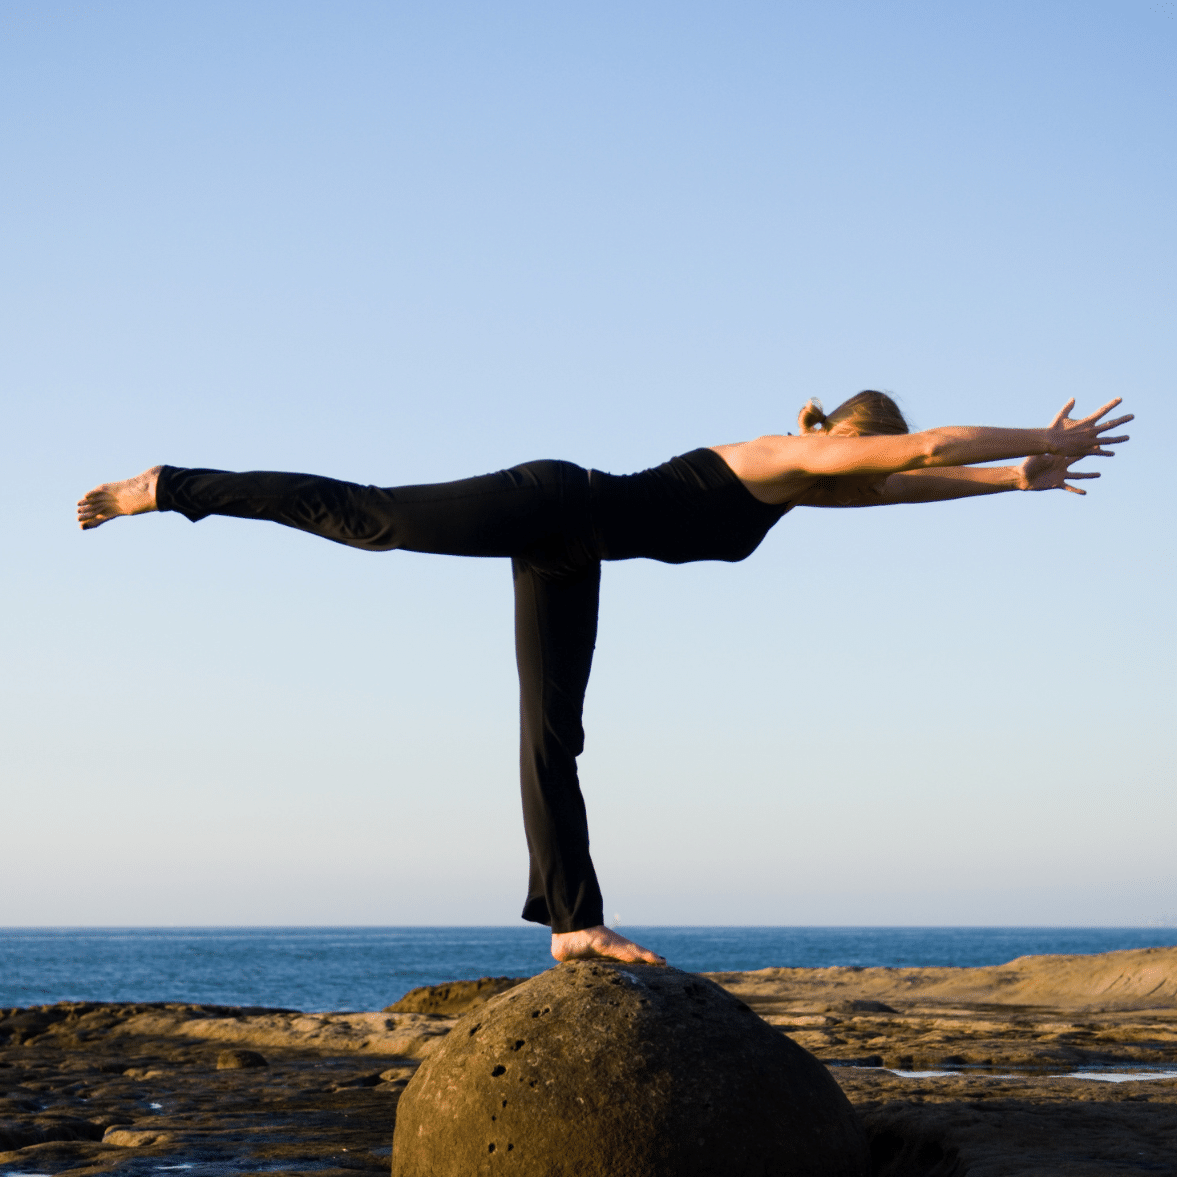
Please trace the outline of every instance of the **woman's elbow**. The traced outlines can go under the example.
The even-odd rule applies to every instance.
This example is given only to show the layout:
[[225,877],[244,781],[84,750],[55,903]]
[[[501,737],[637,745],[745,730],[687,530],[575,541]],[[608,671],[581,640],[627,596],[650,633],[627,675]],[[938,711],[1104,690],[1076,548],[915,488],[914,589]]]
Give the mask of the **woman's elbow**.
[[953,464],[949,453],[951,439],[939,429],[932,429],[917,435],[912,440],[918,440],[918,445],[908,469],[922,469]]

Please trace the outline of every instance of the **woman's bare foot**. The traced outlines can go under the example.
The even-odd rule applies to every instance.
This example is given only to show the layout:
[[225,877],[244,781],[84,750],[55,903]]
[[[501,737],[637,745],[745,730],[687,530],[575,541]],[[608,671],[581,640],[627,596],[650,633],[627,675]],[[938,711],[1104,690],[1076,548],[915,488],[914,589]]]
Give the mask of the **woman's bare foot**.
[[92,529],[117,516],[135,515],[157,510],[156,489],[162,466],[156,466],[135,477],[120,481],[100,485],[86,494],[78,503],[78,520],[82,530]]
[[641,962],[650,964],[665,965],[665,959],[602,925],[581,930],[552,935],[551,954],[557,961],[604,958],[629,963]]

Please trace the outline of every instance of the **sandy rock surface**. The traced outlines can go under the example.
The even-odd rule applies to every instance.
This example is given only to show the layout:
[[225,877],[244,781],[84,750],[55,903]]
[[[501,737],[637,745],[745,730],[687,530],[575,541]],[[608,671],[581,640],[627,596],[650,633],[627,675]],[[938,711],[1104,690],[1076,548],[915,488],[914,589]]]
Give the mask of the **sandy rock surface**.
[[[826,1063],[867,1126],[877,1177],[1106,1177],[1149,1173],[1177,1177],[1177,1078],[1111,1083],[1062,1076],[1076,1069],[1151,1065],[1177,1071],[1177,949],[1151,949],[1094,956],[1025,958],[994,969],[773,969],[712,977]],[[365,1169],[388,1173],[397,1100],[407,1081],[455,1022],[441,1000],[435,1013],[302,1014],[293,1011],[143,1004],[65,1004],[26,1010],[0,1010],[0,1174],[178,1173],[185,1177],[257,1172],[333,1174]],[[218,1069],[218,1056],[233,1049],[259,1052],[269,1065]],[[950,1075],[902,1077],[880,1066],[833,1065],[869,1061],[904,1070],[953,1069]]]
[[[309,1014],[296,1011],[240,1010],[229,1007],[170,1005],[105,1007],[130,1011],[120,1019],[117,1035],[142,1038],[175,1037],[253,1047],[298,1047],[336,1054],[372,1054],[421,1058],[448,1029],[451,1021],[434,1014],[412,1013],[347,1013]],[[50,1028],[49,1033],[67,1039],[75,1032],[68,1021]]]
[[1024,957],[997,968],[878,968],[768,969],[751,972],[711,974],[711,978],[747,1002],[760,1015],[824,1061],[860,1062],[910,1070],[962,1065],[1053,1069],[1136,1064],[1177,1065],[1177,947],[1123,951],[1095,956]]
[[1098,1009],[1133,1010],[1177,1007],[1177,946],[1118,951],[1095,955],[1057,955],[1020,957],[1004,965],[981,968],[936,967],[920,968],[769,968],[750,972],[708,974],[746,999],[749,995],[788,1001],[818,995],[827,1001],[871,999],[888,1004],[922,1002],[1040,1006],[1072,1010]]

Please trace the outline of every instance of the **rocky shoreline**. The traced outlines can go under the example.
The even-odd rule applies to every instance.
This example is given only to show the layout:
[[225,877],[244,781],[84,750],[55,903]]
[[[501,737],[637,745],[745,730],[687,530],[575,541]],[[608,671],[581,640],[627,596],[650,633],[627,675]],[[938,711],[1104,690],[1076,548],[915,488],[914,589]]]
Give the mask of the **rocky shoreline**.
[[[1177,1174],[1177,1077],[1116,1083],[1067,1076],[1092,1069],[1156,1068],[1177,1071],[1177,947],[1078,957],[1028,957],[990,969],[775,969],[711,977],[827,1064],[861,1115],[871,1138],[878,1177],[1062,1177],[1144,1173]],[[418,1064],[444,1036],[459,1014],[512,984],[511,979],[484,979],[416,991],[381,1013],[307,1014],[298,1011],[170,1004],[72,1003],[0,1012],[0,1174],[184,1173],[189,1177],[250,1172],[335,1174],[362,1169],[387,1172],[397,1099]],[[902,1075],[894,1072],[949,1071],[943,1075]]]

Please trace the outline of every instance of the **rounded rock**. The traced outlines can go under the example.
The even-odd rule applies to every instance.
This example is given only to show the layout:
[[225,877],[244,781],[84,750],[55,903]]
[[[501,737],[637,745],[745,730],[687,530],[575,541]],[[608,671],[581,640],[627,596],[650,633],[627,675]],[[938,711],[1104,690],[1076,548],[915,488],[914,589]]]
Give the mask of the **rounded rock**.
[[869,1151],[861,1125],[841,1089],[821,1062],[755,1015],[744,1003],[707,979],[666,967],[581,961],[562,964],[490,1000],[461,1018],[420,1067],[399,1100],[393,1146],[392,1177],[460,1177],[507,1172],[524,1177],[802,1177],[866,1177],[870,1172]]

